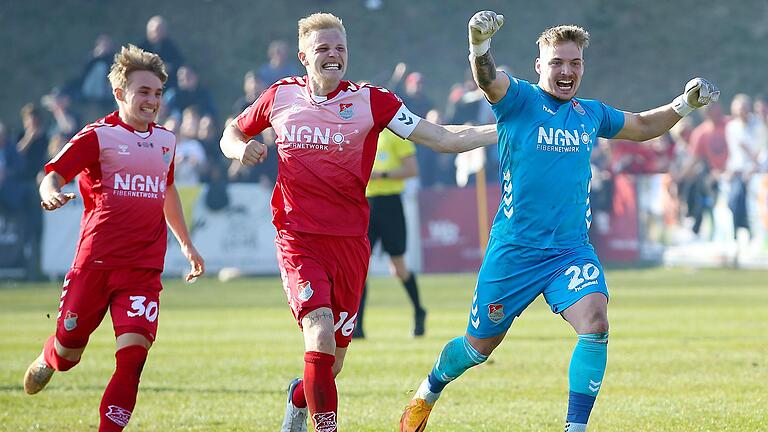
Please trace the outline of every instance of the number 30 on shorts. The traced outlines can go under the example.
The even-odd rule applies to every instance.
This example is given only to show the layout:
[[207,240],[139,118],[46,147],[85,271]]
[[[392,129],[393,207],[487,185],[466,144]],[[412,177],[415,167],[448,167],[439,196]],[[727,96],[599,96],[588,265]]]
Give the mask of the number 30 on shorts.
[[570,267],[565,271],[565,275],[570,277],[568,289],[572,291],[577,292],[587,287],[598,283],[597,279],[600,274],[600,269],[595,265],[591,263],[587,263],[581,267],[575,265]]
[[132,302],[131,307],[133,311],[127,311],[128,317],[146,316],[144,317],[150,322],[154,322],[157,318],[159,311],[158,303],[155,301],[151,301],[145,305],[146,297],[144,296],[130,296],[129,298]]

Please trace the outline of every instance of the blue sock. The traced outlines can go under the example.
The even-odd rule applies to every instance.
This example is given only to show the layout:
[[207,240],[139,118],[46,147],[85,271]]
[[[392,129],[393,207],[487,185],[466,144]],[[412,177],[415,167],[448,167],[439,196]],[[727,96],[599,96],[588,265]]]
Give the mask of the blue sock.
[[454,339],[447,343],[441,352],[438,359],[428,377],[429,383],[429,390],[434,393],[440,393],[447,384],[458,377],[468,369],[486,361],[488,357],[479,353],[469,342],[464,335]]
[[586,425],[603,380],[607,361],[607,352],[608,332],[603,333],[585,334],[578,335],[578,341],[574,349],[569,369],[569,401],[566,422]]

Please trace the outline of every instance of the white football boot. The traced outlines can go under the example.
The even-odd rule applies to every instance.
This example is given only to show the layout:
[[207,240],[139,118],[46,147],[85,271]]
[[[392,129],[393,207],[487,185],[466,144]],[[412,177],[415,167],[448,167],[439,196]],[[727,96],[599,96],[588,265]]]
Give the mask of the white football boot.
[[295,388],[302,380],[296,377],[289,385],[287,392],[287,399],[285,416],[281,427],[280,432],[307,432],[307,423],[308,411],[307,407],[301,408],[296,407],[292,402],[292,395]]

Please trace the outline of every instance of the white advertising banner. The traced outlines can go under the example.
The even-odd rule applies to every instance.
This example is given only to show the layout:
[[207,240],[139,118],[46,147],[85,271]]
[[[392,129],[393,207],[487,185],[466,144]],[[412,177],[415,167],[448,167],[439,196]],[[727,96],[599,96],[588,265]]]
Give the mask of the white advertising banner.
[[[214,275],[224,268],[245,274],[278,274],[274,242],[275,230],[271,222],[270,198],[272,191],[256,184],[230,184],[228,188],[229,204],[226,208],[215,211],[208,209],[205,203],[205,197],[208,192],[206,187],[178,187],[184,205],[185,215],[195,246],[204,258],[208,275]],[[53,212],[45,212],[42,254],[42,271],[51,277],[63,276],[70,268],[79,236],[79,224],[83,210],[82,199],[77,199]],[[179,275],[188,271],[189,265],[183,256],[175,239],[170,233],[165,265],[165,275]]]

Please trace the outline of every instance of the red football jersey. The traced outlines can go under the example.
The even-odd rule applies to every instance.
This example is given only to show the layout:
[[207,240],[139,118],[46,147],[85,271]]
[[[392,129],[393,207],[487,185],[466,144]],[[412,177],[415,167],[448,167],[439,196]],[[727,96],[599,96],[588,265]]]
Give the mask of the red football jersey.
[[408,112],[399,98],[385,89],[368,85],[360,86],[350,81],[342,81],[337,89],[327,95],[327,99],[319,102],[313,97],[304,77],[290,77],[273,84],[255,102],[236,118],[237,125],[247,136],[255,136],[270,126],[275,130],[279,171],[272,199],[273,222],[277,229],[341,236],[361,236],[367,233],[369,209],[365,194],[376,152],[378,134],[387,127],[406,137],[420,120]]
[[73,264],[74,268],[144,268],[163,269],[167,238],[167,229],[163,210],[166,186],[173,183],[173,163],[176,139],[173,133],[152,123],[147,133],[138,132],[123,122],[115,112],[83,128],[45,167],[47,173],[55,171],[68,182],[79,174],[79,187],[85,208],[81,222],[80,235]]

